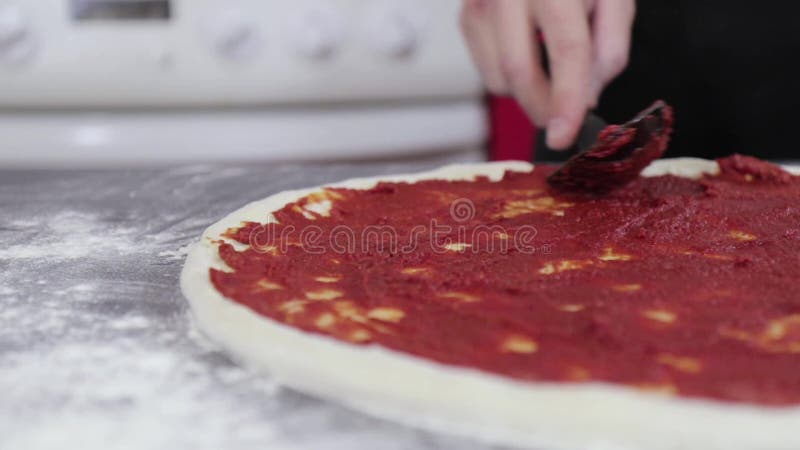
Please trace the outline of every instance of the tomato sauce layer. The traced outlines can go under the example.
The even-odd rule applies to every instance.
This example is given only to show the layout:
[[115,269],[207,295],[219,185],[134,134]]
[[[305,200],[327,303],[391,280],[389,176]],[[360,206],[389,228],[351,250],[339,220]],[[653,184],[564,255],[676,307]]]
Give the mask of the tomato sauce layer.
[[800,405],[800,179],[758,159],[735,155],[718,161],[721,173],[696,179],[667,176],[637,179],[623,188],[602,196],[568,194],[550,189],[545,181],[555,168],[540,165],[531,173],[507,172],[499,182],[480,177],[473,181],[432,180],[413,183],[381,183],[369,190],[327,188],[282,207],[268,224],[248,223],[228,231],[218,253],[230,269],[209,271],[212,283],[225,297],[279,323],[357,345],[377,345],[441,363],[475,369],[524,381],[607,382],[676,395],[772,405]]

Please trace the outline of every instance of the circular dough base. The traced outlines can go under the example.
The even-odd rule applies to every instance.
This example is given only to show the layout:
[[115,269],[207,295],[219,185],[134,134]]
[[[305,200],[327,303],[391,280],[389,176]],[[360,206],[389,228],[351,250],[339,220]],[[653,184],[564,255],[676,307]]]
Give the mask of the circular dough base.
[[[209,268],[229,270],[218,256],[216,241],[226,229],[239,226],[243,221],[267,222],[273,211],[321,188],[315,188],[283,192],[249,204],[209,227],[190,251],[181,275],[181,286],[200,329],[242,363],[268,372],[286,386],[378,416],[421,428],[473,438],[487,442],[546,450],[565,449],[725,449],[793,450],[800,447],[800,408],[772,408],[665,396],[616,385],[601,383],[545,383],[523,382],[475,370],[444,365],[377,346],[354,346],[328,337],[306,333],[267,318],[223,297],[210,283]],[[379,181],[415,181],[425,179],[471,179],[480,174],[498,180],[506,170],[531,171],[533,166],[522,161],[447,166],[428,173],[348,180],[331,186],[367,189]],[[644,171],[645,176],[668,174],[690,177],[719,171],[715,162],[691,158],[658,160]]]

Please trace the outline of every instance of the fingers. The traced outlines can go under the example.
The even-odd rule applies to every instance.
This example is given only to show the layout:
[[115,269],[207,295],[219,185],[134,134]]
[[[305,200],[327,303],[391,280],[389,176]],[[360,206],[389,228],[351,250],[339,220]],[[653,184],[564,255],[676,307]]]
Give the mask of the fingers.
[[480,73],[485,85],[490,92],[497,95],[505,95],[509,93],[509,88],[501,69],[499,51],[496,41],[491,9],[493,0],[464,0],[460,18],[461,27],[474,62]]
[[[461,16],[461,24],[471,53],[489,91],[497,95],[513,94],[535,123],[547,126],[548,146],[555,149],[564,149],[574,142],[588,107],[596,105],[600,93],[607,83],[621,72],[627,63],[635,4],[633,0],[465,0]],[[550,65],[550,77],[543,70],[535,34],[537,23],[544,33]],[[593,11],[593,19],[590,25],[589,11]]]
[[555,0],[541,0],[536,3],[537,20],[544,33],[550,66],[551,84],[551,93],[549,110],[550,118],[547,127],[547,145],[554,149],[563,149],[569,147],[574,141],[584,118],[589,100],[590,87],[592,71],[591,67],[592,53],[589,22],[583,2]]
[[495,0],[492,8],[494,22],[496,42],[499,47],[499,62],[502,75],[511,92],[532,119],[539,124],[546,124],[549,117],[549,99],[550,83],[542,67],[541,57],[527,3],[520,0]]
[[600,94],[607,84],[622,72],[627,65],[630,51],[632,26],[635,14],[635,0],[598,0],[595,5],[593,25],[594,67],[590,97],[595,105],[599,100]]

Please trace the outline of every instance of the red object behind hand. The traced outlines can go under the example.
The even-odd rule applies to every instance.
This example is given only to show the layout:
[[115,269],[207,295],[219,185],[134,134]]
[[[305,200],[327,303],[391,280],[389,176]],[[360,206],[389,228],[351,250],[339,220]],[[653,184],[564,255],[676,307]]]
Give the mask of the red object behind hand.
[[537,130],[515,100],[509,97],[490,97],[489,101],[490,119],[490,159],[494,161],[505,160],[519,160],[532,161],[534,144]]

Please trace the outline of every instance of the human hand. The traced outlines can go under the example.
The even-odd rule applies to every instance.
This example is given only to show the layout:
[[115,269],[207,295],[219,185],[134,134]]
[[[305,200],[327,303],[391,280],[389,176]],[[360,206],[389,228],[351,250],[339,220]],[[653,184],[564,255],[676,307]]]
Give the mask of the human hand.
[[[628,61],[631,31],[635,10],[635,0],[464,0],[461,18],[461,25],[471,53],[489,91],[497,95],[513,95],[535,123],[547,128],[547,146],[556,149],[568,148],[574,141],[587,110],[596,106],[603,88],[624,69]],[[537,39],[539,29],[542,33],[549,63],[549,77],[545,72]]]

